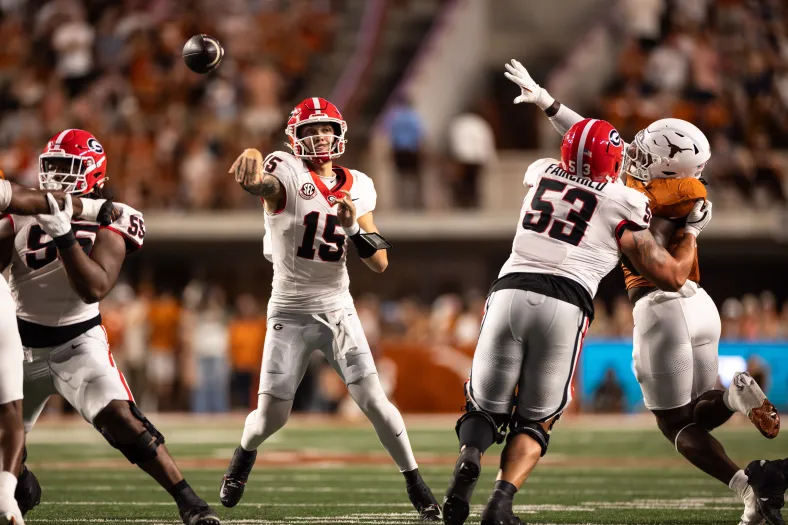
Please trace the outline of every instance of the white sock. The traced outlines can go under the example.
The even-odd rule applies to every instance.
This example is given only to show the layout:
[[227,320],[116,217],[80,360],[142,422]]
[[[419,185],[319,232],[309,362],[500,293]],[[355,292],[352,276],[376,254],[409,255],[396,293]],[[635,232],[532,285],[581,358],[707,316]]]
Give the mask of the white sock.
[[404,421],[399,411],[387,398],[380,384],[378,374],[372,374],[355,383],[348,385],[348,389],[352,397],[373,425],[380,441],[402,473],[416,469],[418,466],[414,457]]
[[284,426],[288,419],[292,408],[293,400],[280,399],[268,394],[259,394],[258,399],[258,408],[247,416],[241,441],[241,447],[247,451],[255,450],[269,437]]
[[2,471],[0,474],[0,498],[7,499],[14,499],[14,495],[17,484],[17,477],[10,472],[6,471]]
[[731,479],[728,485],[730,489],[736,493],[743,498],[746,491],[749,486],[748,482],[748,478],[743,469],[739,469],[734,475]]

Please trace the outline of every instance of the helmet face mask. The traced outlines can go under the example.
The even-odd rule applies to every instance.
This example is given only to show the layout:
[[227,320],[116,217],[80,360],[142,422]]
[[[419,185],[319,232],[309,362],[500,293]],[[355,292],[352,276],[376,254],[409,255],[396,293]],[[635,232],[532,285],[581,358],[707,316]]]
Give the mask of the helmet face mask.
[[[317,164],[328,162],[340,156],[345,152],[347,125],[338,109],[330,102],[322,98],[314,97],[304,100],[295,107],[291,113],[286,129],[286,134],[289,140],[288,145],[295,156]],[[330,126],[334,134],[324,133],[323,126]],[[321,138],[328,138],[330,142],[327,150],[322,142]],[[310,127],[305,129],[305,125]]]
[[63,191],[67,193],[80,195],[89,193],[103,186],[106,180],[106,156],[103,148],[93,135],[83,130],[72,129],[63,131],[52,138],[48,143],[46,149],[39,157],[39,189],[50,191]]

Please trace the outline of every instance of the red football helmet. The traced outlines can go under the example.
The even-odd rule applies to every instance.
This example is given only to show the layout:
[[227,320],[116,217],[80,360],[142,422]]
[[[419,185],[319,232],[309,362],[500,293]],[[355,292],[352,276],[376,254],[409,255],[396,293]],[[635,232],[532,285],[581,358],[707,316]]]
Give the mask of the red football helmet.
[[[312,97],[302,101],[292,111],[286,127],[286,134],[289,139],[289,145],[296,157],[306,159],[317,164],[321,164],[341,156],[345,150],[347,125],[338,109],[326,99],[318,97]],[[301,126],[324,122],[330,124],[334,130],[334,134],[331,138],[332,142],[326,151],[317,151],[314,142],[315,137],[299,137],[298,131]]]
[[623,159],[623,143],[617,130],[607,121],[595,119],[584,119],[571,127],[564,136],[561,145],[561,162],[563,169],[571,175],[586,177],[596,182],[614,182],[618,179]]
[[39,182],[41,190],[58,190],[74,194],[86,194],[91,192],[97,187],[101,188],[107,179],[106,174],[107,157],[104,148],[92,134],[86,131],[77,129],[67,129],[52,137],[48,142],[46,149],[39,157]]

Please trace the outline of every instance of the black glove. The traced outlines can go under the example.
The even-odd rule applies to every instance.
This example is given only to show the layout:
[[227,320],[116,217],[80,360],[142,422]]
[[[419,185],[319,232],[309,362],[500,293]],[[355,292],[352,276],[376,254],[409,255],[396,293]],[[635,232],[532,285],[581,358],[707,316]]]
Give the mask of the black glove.
[[102,205],[97,218],[97,222],[102,226],[107,226],[118,220],[122,215],[123,212],[121,208],[115,207],[111,199],[107,199]]

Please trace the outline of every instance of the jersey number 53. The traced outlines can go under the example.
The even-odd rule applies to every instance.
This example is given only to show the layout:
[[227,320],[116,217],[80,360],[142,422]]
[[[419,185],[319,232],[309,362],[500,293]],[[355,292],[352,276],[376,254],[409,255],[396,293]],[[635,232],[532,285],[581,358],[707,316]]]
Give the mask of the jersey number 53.
[[[531,209],[525,214],[522,224],[522,228],[539,233],[543,233],[549,229],[548,234],[551,238],[577,246],[581,241],[585,234],[588,224],[598,204],[598,200],[594,194],[577,187],[572,187],[566,191],[567,184],[558,180],[542,178],[534,194],[531,204]],[[582,206],[578,209],[571,209],[563,219],[553,216],[555,210],[553,204],[548,200],[544,200],[546,192],[564,193],[561,199],[573,206],[579,201]],[[564,230],[571,225],[571,229],[568,233]]]

